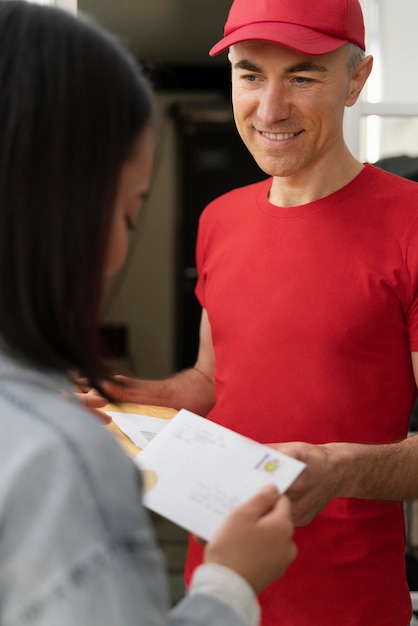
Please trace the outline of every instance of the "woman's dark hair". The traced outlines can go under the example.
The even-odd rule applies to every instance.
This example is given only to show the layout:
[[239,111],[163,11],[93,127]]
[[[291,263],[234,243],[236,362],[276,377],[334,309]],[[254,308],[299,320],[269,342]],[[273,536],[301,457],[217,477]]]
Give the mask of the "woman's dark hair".
[[100,357],[98,323],[100,313],[102,277],[120,170],[141,131],[149,124],[152,116],[152,97],[148,84],[134,60],[115,39],[85,18],[76,17],[60,9],[14,0],[0,3],[0,336],[18,357],[36,366],[62,371],[74,371],[87,378],[93,386],[102,390],[100,382],[105,373]]

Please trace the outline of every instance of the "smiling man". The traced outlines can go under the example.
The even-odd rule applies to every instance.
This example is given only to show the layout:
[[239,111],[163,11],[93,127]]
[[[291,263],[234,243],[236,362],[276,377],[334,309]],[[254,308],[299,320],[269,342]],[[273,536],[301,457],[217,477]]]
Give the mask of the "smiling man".
[[[133,381],[123,391],[123,400],[190,408],[212,420],[305,461],[308,466],[288,491],[297,528],[295,539],[300,553],[284,577],[271,585],[260,596],[263,626],[408,626],[412,613],[405,573],[405,530],[402,500],[418,498],[418,437],[407,437],[409,419],[415,398],[418,366],[418,185],[358,161],[349,151],[343,139],[343,111],[355,103],[372,69],[372,58],[365,55],[363,16],[358,0],[234,0],[226,24],[224,38],[211,49],[212,55],[228,50],[232,71],[233,110],[239,134],[258,164],[270,177],[262,182],[232,191],[210,203],[201,216],[197,246],[198,283],[196,292],[202,307],[199,354],[195,366],[164,381]],[[202,547],[191,538],[186,568],[187,581],[202,558]]]
[[[232,96],[236,125],[242,139],[262,170],[274,177],[269,197],[271,202],[278,206],[293,206],[313,201],[332,193],[351,181],[361,171],[362,166],[348,151],[342,136],[342,120],[345,107],[354,104],[371,70],[372,60],[371,56],[362,59],[359,49],[348,44],[332,52],[315,57],[273,43],[261,41],[236,43],[232,46],[229,55],[232,67]],[[360,61],[351,72],[351,60],[354,56]]]

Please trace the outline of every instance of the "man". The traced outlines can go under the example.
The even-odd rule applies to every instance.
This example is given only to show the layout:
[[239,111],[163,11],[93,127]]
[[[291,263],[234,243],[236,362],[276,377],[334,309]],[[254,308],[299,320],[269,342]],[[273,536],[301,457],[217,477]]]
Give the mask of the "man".
[[[358,0],[234,0],[226,25],[224,38],[211,49],[212,56],[228,49],[232,72],[232,95],[235,121],[241,137],[260,167],[272,178],[229,193],[211,203],[201,217],[197,248],[198,284],[196,293],[202,305],[199,354],[195,367],[164,381],[133,381],[123,392],[123,400],[187,408],[307,462],[307,468],[290,489],[299,555],[286,574],[260,595],[264,626],[408,626],[412,611],[405,577],[403,500],[418,497],[418,438],[407,436],[409,418],[415,398],[418,366],[418,185],[357,161],[345,146],[342,130],[344,108],[354,105],[372,69],[372,58],[365,55],[363,18]],[[201,560],[202,548],[191,538],[186,568],[186,580]]]

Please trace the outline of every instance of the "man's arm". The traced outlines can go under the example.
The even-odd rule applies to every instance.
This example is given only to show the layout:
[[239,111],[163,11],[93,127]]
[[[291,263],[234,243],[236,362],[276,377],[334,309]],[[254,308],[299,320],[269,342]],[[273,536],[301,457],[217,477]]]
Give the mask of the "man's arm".
[[[394,443],[373,445],[350,443],[332,443],[320,445],[314,445],[298,442],[273,445],[277,450],[299,459],[307,463],[307,467],[289,489],[287,494],[293,503],[294,522],[298,525],[307,525],[333,498],[342,497],[392,501],[412,500],[418,498],[418,436],[415,435]],[[418,353],[412,353],[412,364],[416,381],[418,385]]]
[[[150,404],[170,407],[177,409],[185,408],[203,416],[207,414],[214,404],[215,400],[214,388],[215,356],[212,341],[211,330],[206,310],[203,308],[200,325],[200,335],[197,361],[193,367],[180,372],[168,378],[160,380],[154,380],[138,379],[119,376],[118,379],[123,382],[123,386],[109,384],[105,387],[117,401],[141,404]],[[101,399],[93,390],[83,397],[84,403],[88,406],[98,408],[108,402]]]

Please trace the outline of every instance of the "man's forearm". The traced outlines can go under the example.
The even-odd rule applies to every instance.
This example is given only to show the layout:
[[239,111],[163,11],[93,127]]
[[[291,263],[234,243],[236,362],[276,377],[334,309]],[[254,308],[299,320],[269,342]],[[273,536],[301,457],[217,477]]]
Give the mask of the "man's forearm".
[[292,501],[294,521],[296,525],[306,525],[323,510],[333,498],[353,498],[394,501],[412,500],[418,498],[418,436],[413,436],[395,443],[374,445],[351,443],[333,443],[314,445],[301,442],[291,442],[271,445],[282,453],[288,454],[306,463],[306,468],[289,488],[287,494]]
[[121,389],[120,398],[122,402],[131,402],[139,404],[151,404],[170,407],[177,409],[185,408],[198,414],[205,416],[212,407],[215,401],[213,381],[197,368],[194,367],[180,372],[163,380],[131,379],[124,378],[124,385]]
[[412,436],[399,442],[388,444],[369,445],[363,444],[326,444],[334,448],[337,471],[340,475],[337,497],[351,497],[393,501],[400,500],[410,500],[418,498],[418,436]]

